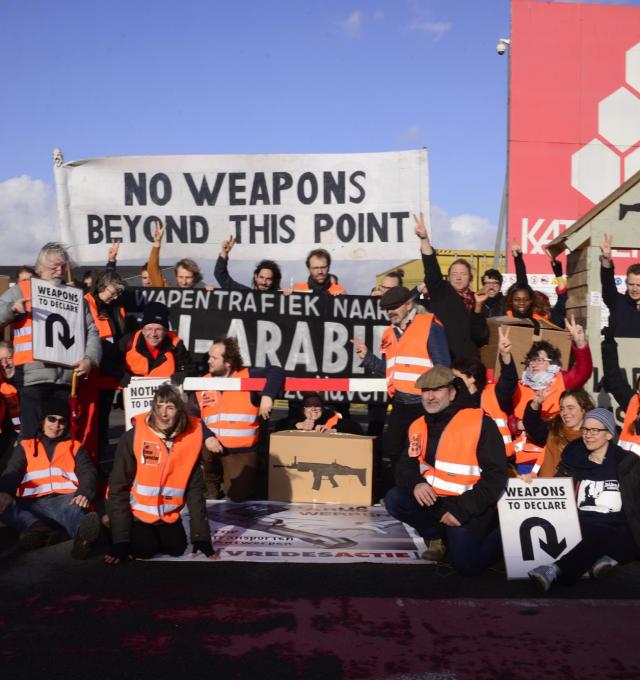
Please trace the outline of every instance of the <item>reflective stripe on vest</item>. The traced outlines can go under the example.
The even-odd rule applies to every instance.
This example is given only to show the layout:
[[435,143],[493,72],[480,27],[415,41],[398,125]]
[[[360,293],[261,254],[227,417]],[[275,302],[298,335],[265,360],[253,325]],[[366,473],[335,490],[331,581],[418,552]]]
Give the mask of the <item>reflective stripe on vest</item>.
[[384,332],[381,342],[380,353],[384,356],[386,363],[386,377],[389,397],[393,397],[397,391],[418,396],[422,391],[414,386],[416,381],[426,370],[434,367],[427,348],[429,333],[433,322],[439,323],[432,314],[416,314],[412,321],[398,340],[396,336],[393,326],[389,326]]
[[420,471],[427,482],[431,485],[438,495],[459,495],[473,488],[480,478],[482,471],[477,459],[477,450],[484,414],[483,409],[462,409],[455,414],[442,433],[437,447],[434,465],[430,466],[426,460],[428,436],[428,427],[423,416],[417,419],[409,427],[409,456],[419,457]]
[[136,472],[130,492],[130,504],[133,515],[142,522],[151,523],[161,520],[168,523],[174,523],[179,519],[181,510],[185,503],[185,496],[188,483],[194,468],[198,461],[202,447],[202,429],[199,419],[189,416],[186,429],[175,438],[169,452],[164,442],[147,424],[147,414],[141,414],[134,419],[134,452],[136,463]]
[[[134,334],[130,350],[126,354],[126,366],[128,371],[134,375],[138,376],[159,377],[169,377],[176,372],[176,366],[173,351],[180,341],[179,336],[171,331],[167,331],[166,338],[172,343],[172,349],[164,352],[165,361],[151,370],[149,370],[149,359],[137,350],[137,345],[142,334],[140,329]],[[143,342],[146,342],[143,337]]]
[[36,450],[36,439],[25,439],[20,442],[24,451],[27,464],[24,475],[19,484],[16,493],[16,497],[36,497],[55,493],[70,494],[76,492],[79,484],[75,471],[75,456],[82,443],[74,440],[65,440],[56,444],[53,456],[50,462],[42,442],[37,441],[38,446]]
[[516,464],[527,464],[529,463],[533,465],[531,473],[536,475],[540,469],[544,460],[545,453],[545,449],[534,444],[527,439],[525,431],[513,442],[511,450],[515,457]]
[[[206,391],[196,393],[203,421],[220,440],[223,446],[230,449],[239,448],[251,448],[257,444],[259,434],[258,407],[251,402],[251,393],[244,391]],[[245,368],[235,372],[229,377],[236,378],[249,378],[249,370]]]
[[[13,359],[16,366],[22,365],[33,362],[32,347],[32,333],[31,302],[29,301],[25,303],[26,315],[21,319],[12,323],[13,335],[14,354]],[[21,292],[21,297],[25,299],[31,299],[31,284],[30,280],[17,282]]]
[[639,415],[640,401],[640,397],[635,393],[627,407],[623,424],[619,438],[618,443],[620,447],[637,455],[640,455],[640,435],[636,434],[636,421]]
[[500,433],[505,444],[510,444],[513,440],[508,425],[508,419],[507,415],[500,407],[495,391],[495,384],[490,383],[485,386],[481,396],[481,407],[484,411],[495,423]]

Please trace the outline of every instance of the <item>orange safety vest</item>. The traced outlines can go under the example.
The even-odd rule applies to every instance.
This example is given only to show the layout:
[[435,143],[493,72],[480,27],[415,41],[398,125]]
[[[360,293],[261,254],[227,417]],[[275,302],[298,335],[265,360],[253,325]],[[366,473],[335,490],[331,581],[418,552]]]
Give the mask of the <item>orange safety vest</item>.
[[512,443],[511,433],[508,426],[508,416],[500,407],[498,400],[495,393],[495,384],[487,384],[484,389],[481,396],[481,407],[487,415],[493,419],[503,439],[505,445]]
[[507,458],[515,454],[515,461],[516,465],[521,464],[532,464],[531,474],[537,476],[544,460],[545,449],[534,444],[527,439],[526,432],[522,432],[507,449]]
[[335,412],[332,416],[328,418],[324,425],[328,429],[335,429],[342,418],[342,414]]
[[[245,391],[204,391],[195,393],[201,412],[201,417],[205,424],[217,437],[225,448],[233,449],[254,447],[257,443],[259,434],[258,407],[251,402],[251,392]],[[234,378],[249,378],[249,370],[245,368],[230,374]],[[208,374],[204,377],[212,377]]]
[[[170,377],[176,370],[175,360],[172,350],[166,351],[164,355],[166,361],[149,371],[149,360],[137,350],[138,341],[143,331],[139,330],[134,334],[131,346],[125,357],[127,370],[132,374],[137,376],[160,377]],[[168,338],[172,344],[174,350],[180,341],[179,335],[171,331],[167,331],[166,338]]]
[[25,305],[26,313],[24,317],[17,321],[12,322],[14,354],[14,364],[17,366],[33,362],[32,346],[32,317],[31,312],[32,308],[30,300],[31,297],[31,284],[30,280],[24,280],[17,283],[22,293],[22,297],[29,300]]
[[[113,343],[114,341],[112,330],[108,319],[100,315],[98,311],[97,303],[92,293],[87,293],[84,297],[88,305],[95,324],[98,330],[100,339]],[[126,318],[124,308],[120,306],[119,309],[119,313],[122,319]]]
[[409,427],[409,456],[419,458],[421,474],[439,496],[460,495],[469,490],[480,480],[481,472],[477,457],[477,446],[479,441],[484,413],[482,409],[471,408],[458,411],[444,429],[438,444],[433,468],[427,463],[426,458],[428,435],[428,426],[423,416],[417,419]]
[[138,519],[147,523],[163,522],[174,523],[180,518],[180,512],[184,505],[187,486],[193,470],[199,459],[203,442],[202,426],[198,418],[189,417],[186,429],[175,438],[169,452],[163,439],[158,436],[147,423],[148,414],[140,414],[134,418],[134,453],[136,461],[136,473],[130,490],[130,503],[132,514]]
[[426,371],[433,367],[433,363],[429,355],[427,345],[432,322],[439,323],[432,313],[416,315],[398,340],[392,325],[386,329],[381,340],[380,352],[386,358],[386,374],[387,388],[389,397],[393,397],[397,391],[417,395],[421,394],[421,390],[415,387],[416,380]]
[[[540,315],[535,313],[534,313],[529,317],[524,318],[529,318],[544,322],[547,325],[560,330],[565,330],[550,321],[549,318]],[[514,317],[513,311],[509,310],[506,312],[506,316],[514,318],[521,318],[519,317]]]
[[[550,386],[553,391],[542,404],[541,409],[541,418],[548,419],[554,416],[560,412],[560,396],[566,389],[561,370],[556,376]],[[520,382],[514,395],[514,414],[520,421],[524,416],[524,412],[529,401],[533,399],[535,395],[534,390]]]
[[[308,293],[313,292],[311,288],[306,281],[303,283],[295,283],[292,288],[293,292],[297,292]],[[339,295],[345,293],[344,287],[339,284],[334,283],[328,288],[327,292],[332,295]]]
[[0,418],[0,423],[3,421],[6,413],[5,404],[8,409],[13,429],[17,433],[19,433],[21,428],[20,413],[19,396],[15,387],[7,382],[2,382],[0,385],[0,393],[4,399],[2,400],[3,406],[2,416]]
[[16,497],[23,498],[32,498],[55,494],[72,494],[76,492],[79,484],[75,471],[75,457],[78,450],[82,445],[79,441],[68,439],[60,442],[56,445],[52,459],[49,459],[41,441],[33,439],[23,439],[20,443],[25,453],[27,464],[24,475],[17,488]]
[[630,401],[627,408],[621,432],[619,437],[618,444],[621,448],[634,453],[640,456],[640,435],[636,434],[635,424],[637,419],[640,406],[640,398],[636,393]]

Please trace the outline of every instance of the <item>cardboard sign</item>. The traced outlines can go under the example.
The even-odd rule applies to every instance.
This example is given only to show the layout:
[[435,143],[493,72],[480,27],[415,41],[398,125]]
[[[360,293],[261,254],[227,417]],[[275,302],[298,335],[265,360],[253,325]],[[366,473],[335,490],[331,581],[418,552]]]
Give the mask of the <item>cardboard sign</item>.
[[349,434],[296,431],[275,432],[270,438],[269,467],[269,500],[300,502],[343,503],[370,505],[372,498],[372,450],[373,438]]
[[527,578],[530,570],[538,566],[553,563],[581,541],[581,534],[571,478],[551,478],[549,479],[535,479],[529,484],[517,479],[509,479],[508,485],[498,504],[500,528],[508,579]]
[[489,371],[493,369],[495,382],[500,376],[500,365],[498,349],[500,327],[509,326],[509,338],[512,343],[512,356],[519,378],[524,368],[524,358],[534,342],[541,340],[546,340],[559,349],[561,353],[561,370],[568,370],[571,350],[571,337],[567,331],[544,327],[540,328],[540,332],[537,336],[532,322],[525,319],[516,319],[509,317],[495,317],[487,320],[490,336],[488,344],[481,348],[481,359]]
[[35,360],[71,367],[83,358],[85,353],[85,323],[83,290],[65,285],[55,285],[48,281],[31,278],[31,294],[33,337],[33,356]]
[[133,377],[128,385],[123,391],[123,397],[125,416],[125,426],[127,430],[133,429],[132,419],[139,414],[148,412],[151,407],[151,403],[158,387],[163,384],[171,382],[169,378],[161,378]]

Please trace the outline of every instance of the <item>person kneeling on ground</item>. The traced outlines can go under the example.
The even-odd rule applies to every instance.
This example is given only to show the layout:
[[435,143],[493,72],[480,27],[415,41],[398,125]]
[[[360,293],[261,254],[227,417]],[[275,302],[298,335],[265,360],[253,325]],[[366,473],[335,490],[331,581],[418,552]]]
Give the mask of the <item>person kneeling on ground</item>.
[[188,416],[186,403],[177,387],[167,384],[159,387],[153,399],[150,412],[134,418],[134,428],[123,435],[119,442],[111,475],[107,508],[112,534],[113,545],[105,557],[105,563],[114,564],[132,558],[148,559],[159,553],[181,556],[187,547],[187,537],[180,517],[183,506],[188,505],[193,553],[199,551],[209,558],[214,555],[206,512],[203,475],[200,460],[203,448],[218,450],[220,446],[216,438],[205,429],[198,418]]
[[311,392],[304,395],[302,402],[302,413],[285,419],[276,423],[275,431],[294,430],[313,431],[331,433],[335,432],[362,435],[362,427],[348,416],[344,416],[332,408],[325,407],[321,398],[317,392]]
[[567,585],[575,584],[587,571],[595,578],[600,578],[619,563],[632,561],[640,555],[640,458],[634,453],[626,451],[613,442],[616,432],[613,414],[602,407],[587,412],[581,430],[583,437],[568,444],[563,451],[557,477],[572,477],[576,486],[576,497],[582,540],[554,564],[539,566],[529,572],[529,576],[541,591],[546,592],[557,579]]
[[479,574],[500,556],[500,540],[495,505],[507,483],[507,468],[504,443],[496,425],[480,408],[467,408],[457,400],[453,372],[445,366],[436,366],[418,378],[415,386],[420,388],[423,407],[426,413],[411,424],[408,435],[408,444],[396,467],[396,485],[385,496],[385,506],[390,515],[414,527],[428,543],[428,549],[423,555],[424,560],[439,561],[449,549],[452,566],[462,575],[470,576]]
[[100,532],[100,522],[97,513],[87,511],[94,497],[96,488],[96,469],[82,444],[69,436],[70,410],[68,402],[58,399],[51,399],[44,406],[44,416],[35,437],[19,440],[0,479],[0,521],[20,532],[19,545],[22,549],[35,549],[47,544],[52,527],[62,526],[74,541],[71,555],[76,559],[86,559]]

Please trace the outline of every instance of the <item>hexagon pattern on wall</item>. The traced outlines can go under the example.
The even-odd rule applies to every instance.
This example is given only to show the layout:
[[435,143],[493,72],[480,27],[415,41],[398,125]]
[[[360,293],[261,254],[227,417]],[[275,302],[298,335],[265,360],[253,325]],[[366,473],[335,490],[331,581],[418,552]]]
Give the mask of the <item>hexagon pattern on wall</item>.
[[[613,191],[624,181],[640,169],[640,147],[629,152],[630,148],[640,143],[640,97],[628,87],[621,86],[598,103],[598,133],[600,139],[594,138],[571,156],[571,185],[591,201],[597,203]],[[640,42],[626,51],[625,59],[625,78],[627,85],[640,92]]]

